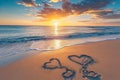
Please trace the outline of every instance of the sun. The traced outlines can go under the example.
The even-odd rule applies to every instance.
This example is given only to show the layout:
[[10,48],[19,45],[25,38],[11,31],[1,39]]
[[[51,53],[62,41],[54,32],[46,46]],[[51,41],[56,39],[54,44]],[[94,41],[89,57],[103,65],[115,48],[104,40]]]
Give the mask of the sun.
[[50,2],[52,2],[56,3],[60,1],[61,0],[50,0]]
[[58,26],[59,22],[57,21],[55,21],[53,22],[54,26]]

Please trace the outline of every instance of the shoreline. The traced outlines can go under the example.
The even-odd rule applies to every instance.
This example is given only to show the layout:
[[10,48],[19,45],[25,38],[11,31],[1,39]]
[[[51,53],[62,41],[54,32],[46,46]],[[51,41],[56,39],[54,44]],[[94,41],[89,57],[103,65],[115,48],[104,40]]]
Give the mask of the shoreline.
[[[55,49],[51,50],[53,49],[49,50],[44,50],[42,51],[38,50],[34,50],[29,52],[28,55],[22,54],[24,55],[14,55],[18,57],[17,58],[12,56],[9,56],[14,58],[14,59],[8,62],[6,60],[6,63],[3,62],[4,64],[1,63],[0,65],[0,69],[2,67],[4,67],[11,64],[23,59],[34,56],[38,54],[43,54],[47,52],[56,51],[64,48],[69,47],[80,45],[84,45],[96,43],[102,42],[106,41],[104,42],[109,41],[120,40],[120,38],[116,38],[114,39],[104,40],[93,42],[87,42],[83,43],[73,44],[66,46],[64,46],[58,49]],[[8,60],[10,59],[8,58],[7,58]],[[29,53],[30,53],[30,54],[29,55]],[[1,64],[2,64],[2,65],[1,66]]]
[[80,67],[79,65],[74,63],[70,61],[69,61],[67,57],[71,55],[81,55],[83,54],[91,56],[96,62],[95,64],[90,66],[89,69],[94,71],[102,75],[102,80],[119,80],[119,74],[120,74],[119,70],[120,64],[118,63],[120,54],[119,55],[120,51],[119,49],[120,45],[120,39],[115,39],[117,40],[110,40],[93,43],[84,44],[80,45],[77,45],[65,47],[61,49],[52,51],[43,52],[39,54],[36,54],[32,56],[25,58],[10,64],[1,68],[0,69],[0,79],[3,80],[42,80],[57,80],[55,79],[63,80],[62,76],[61,78],[61,73],[66,70],[62,69],[61,71],[60,69],[54,70],[46,70],[42,68],[43,64],[48,61],[52,58],[57,58],[61,61],[62,65],[69,67],[70,69],[74,69],[75,70],[77,74],[74,80],[78,80],[81,78],[81,74],[79,72]]

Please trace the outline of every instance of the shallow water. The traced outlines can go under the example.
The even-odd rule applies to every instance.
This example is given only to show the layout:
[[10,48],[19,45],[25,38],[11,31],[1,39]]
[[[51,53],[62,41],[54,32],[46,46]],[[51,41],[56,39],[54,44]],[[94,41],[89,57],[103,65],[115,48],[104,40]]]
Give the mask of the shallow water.
[[14,58],[17,58],[12,56],[20,56],[27,55],[31,54],[29,52],[37,50],[40,51],[48,50],[52,50],[61,48],[65,46],[68,46],[77,44],[81,44],[89,42],[94,42],[106,40],[115,39],[120,38],[120,27],[116,26],[117,27],[113,26],[112,27],[108,26],[104,27],[104,26],[98,27],[92,26],[94,27],[82,27],[76,26],[78,27],[70,26],[64,27],[54,26],[50,26],[46,27],[42,26],[0,26],[0,64],[6,63],[8,58],[13,57],[7,61],[9,61]]

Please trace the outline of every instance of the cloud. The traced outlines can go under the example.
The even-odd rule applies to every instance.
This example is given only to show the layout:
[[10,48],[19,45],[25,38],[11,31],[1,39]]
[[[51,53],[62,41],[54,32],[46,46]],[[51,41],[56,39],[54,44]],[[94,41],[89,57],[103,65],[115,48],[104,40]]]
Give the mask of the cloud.
[[96,18],[109,19],[120,19],[120,12],[118,13],[111,10],[98,10],[89,12],[90,14],[94,14]]
[[50,2],[52,2],[56,3],[61,1],[63,0],[50,0]]
[[[100,17],[104,16],[104,17],[108,18],[107,17],[106,15],[112,13],[112,11],[103,11],[101,10],[109,4],[113,2],[113,0],[83,0],[80,2],[76,3],[72,3],[72,1],[68,0],[40,0],[41,4],[40,3],[41,7],[40,9],[37,13],[36,16],[41,18],[44,21],[48,20],[57,19],[70,16],[71,15],[80,15],[87,12],[91,11],[95,11],[90,13],[93,14],[95,14]],[[20,2],[17,3],[25,6],[28,7],[37,7],[40,5],[36,3],[36,0],[23,0]],[[62,2],[61,8],[58,8],[60,9],[51,6],[51,5],[55,5],[50,2],[59,3],[57,2]]]
[[88,13],[93,14],[99,15],[103,15],[112,14],[113,12],[113,10],[107,9],[105,10],[98,10],[88,11]]
[[44,3],[44,8],[38,12],[37,11],[37,16],[42,18],[43,22],[44,21],[56,18],[59,19],[57,18],[66,17],[68,15],[70,15],[61,9],[50,8],[52,7],[48,4],[46,3]]
[[75,12],[79,13],[79,14],[84,12],[87,11],[92,10],[96,10],[104,7],[110,3],[111,3],[112,0],[84,0],[79,3],[75,4],[73,4],[65,0],[63,1],[63,3],[64,1],[63,6],[62,8],[66,11],[73,12],[71,11]]
[[85,22],[83,23],[91,22],[91,20],[80,20],[77,22]]
[[116,13],[112,13],[114,14],[106,15],[99,15],[99,18],[108,19],[120,19],[120,14]]
[[104,16],[101,18],[108,19],[120,19],[120,14],[114,14],[110,15]]
[[95,24],[97,24],[102,26],[102,25],[115,26],[119,26],[120,25],[120,21],[115,21],[117,22],[113,21],[108,21],[110,22],[100,22]]
[[35,7],[39,6],[36,2],[35,0],[22,0],[22,2],[18,2],[18,4],[23,5],[27,7]]
[[[50,6],[46,6],[47,3],[42,3],[44,4],[43,9],[38,12],[37,11],[37,16],[40,17],[41,17],[47,20],[55,18],[59,18],[66,17],[72,15],[77,15],[75,14],[79,15],[83,14],[85,12],[93,10],[98,10],[103,8],[104,7],[105,7],[113,1],[111,0],[84,0],[80,2],[75,4],[76,3],[73,3],[68,0],[61,0],[63,2],[62,7],[63,8],[57,9]],[[55,1],[56,2],[61,1],[59,0],[52,0],[50,1]]]
[[101,20],[97,19],[99,20],[82,20],[78,21],[81,23],[85,23],[84,24],[89,26],[94,24],[94,26],[105,26],[103,25],[110,26],[119,26],[120,25],[120,21],[110,20]]

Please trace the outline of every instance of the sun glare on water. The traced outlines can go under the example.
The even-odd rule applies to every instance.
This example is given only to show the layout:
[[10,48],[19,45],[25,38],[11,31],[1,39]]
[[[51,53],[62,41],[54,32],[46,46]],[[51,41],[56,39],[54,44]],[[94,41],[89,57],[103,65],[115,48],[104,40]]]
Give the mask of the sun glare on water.
[[[58,21],[54,21],[53,23],[54,27],[54,35],[57,36],[59,35],[59,22]],[[61,48],[61,40],[57,40],[59,39],[55,40],[54,41],[54,48],[57,49]]]
[[58,22],[56,20],[54,23],[54,26],[58,26]]
[[58,28],[59,22],[58,21],[54,21],[53,23],[54,29],[54,35],[56,35],[57,37],[58,33]]

